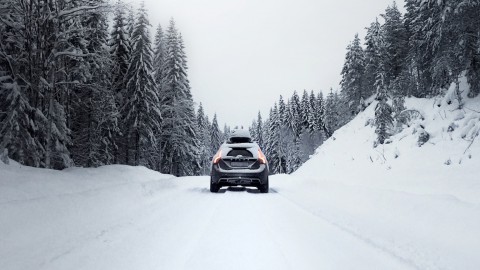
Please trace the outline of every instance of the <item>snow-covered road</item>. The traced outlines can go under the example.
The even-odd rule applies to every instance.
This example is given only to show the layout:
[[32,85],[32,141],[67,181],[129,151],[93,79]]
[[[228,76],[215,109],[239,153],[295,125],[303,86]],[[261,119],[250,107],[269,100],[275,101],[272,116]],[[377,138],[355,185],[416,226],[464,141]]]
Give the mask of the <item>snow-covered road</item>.
[[1,222],[0,269],[214,269],[412,269],[407,263],[359,237],[326,221],[275,191],[275,182],[273,178],[271,194],[259,194],[256,189],[232,188],[224,189],[218,194],[212,194],[207,190],[208,177],[188,177],[158,181],[126,183],[69,193],[57,193],[53,196],[4,201],[0,205]]
[[[119,255],[118,249],[128,245],[132,248],[120,257],[119,268],[131,269],[140,266],[145,269],[324,269],[371,269],[408,269],[406,265],[379,249],[330,224],[288,200],[274,191],[270,194],[259,194],[256,189],[231,188],[222,190],[221,194],[211,194],[206,187],[207,178],[178,179],[187,184],[173,201],[166,203],[160,200],[151,206],[132,226],[139,228],[138,230],[119,231],[120,235],[113,233],[110,237],[114,239],[123,239],[114,245],[108,253],[108,260],[102,259],[106,254],[98,254],[98,260],[108,263]],[[129,252],[138,253],[133,256]]]

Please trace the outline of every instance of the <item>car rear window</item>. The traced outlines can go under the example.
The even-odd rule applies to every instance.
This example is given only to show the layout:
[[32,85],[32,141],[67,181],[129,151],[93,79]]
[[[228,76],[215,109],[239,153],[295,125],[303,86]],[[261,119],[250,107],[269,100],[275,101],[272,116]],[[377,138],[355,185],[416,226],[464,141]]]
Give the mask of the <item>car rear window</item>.
[[245,137],[233,137],[231,138],[230,139],[230,143],[247,143],[251,142],[251,138]]
[[246,149],[233,149],[229,152],[228,152],[227,156],[231,156],[235,157],[240,155],[246,157],[253,157],[252,153]]

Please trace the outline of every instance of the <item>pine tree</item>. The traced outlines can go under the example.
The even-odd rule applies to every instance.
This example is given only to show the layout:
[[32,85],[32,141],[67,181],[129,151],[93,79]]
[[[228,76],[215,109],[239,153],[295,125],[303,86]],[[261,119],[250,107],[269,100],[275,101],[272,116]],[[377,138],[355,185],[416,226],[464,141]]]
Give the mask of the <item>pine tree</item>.
[[380,57],[380,40],[382,39],[380,25],[377,18],[367,29],[367,33],[365,39],[365,46],[366,44],[365,53],[365,69],[363,79],[363,89],[365,93],[365,97],[369,97],[376,93],[375,83],[376,81],[376,77],[379,65]]
[[302,130],[301,110],[301,106],[299,96],[295,90],[288,104],[287,109],[288,113],[286,115],[286,122],[289,123],[290,134],[291,143],[288,145],[286,157],[287,157],[287,173],[292,173],[301,165],[300,152],[299,145],[300,147],[300,138]]
[[385,23],[381,26],[383,43],[381,45],[385,48],[379,52],[383,54],[384,63],[382,63],[384,70],[384,80],[386,85],[389,86],[393,80],[399,76],[403,70],[408,51],[408,42],[407,31],[403,22],[402,15],[394,2],[392,6],[387,7],[385,14],[380,15],[385,19]]
[[317,117],[317,113],[320,109],[320,107],[318,107],[317,98],[312,90],[310,93],[309,102],[310,107],[308,119],[309,119],[309,123],[310,133],[314,133],[320,131],[320,129]]
[[211,149],[210,150],[211,142],[211,138],[210,133],[211,127],[205,114],[203,108],[202,104],[200,103],[197,114],[197,122],[198,130],[197,135],[199,139],[199,143],[200,149],[199,148],[200,168],[199,175],[208,175],[210,171],[210,164],[212,156]]
[[429,30],[430,26],[428,26],[430,21],[433,20],[433,14],[437,12],[431,8],[421,10],[420,2],[415,0],[406,0],[405,6],[407,10],[405,17],[405,25],[408,35],[408,49],[407,62],[415,78],[415,88],[412,88],[408,94],[410,94],[416,97],[425,97],[433,92],[432,70],[431,68],[433,61],[433,52],[427,44],[426,40],[434,34]]
[[[316,125],[315,120],[311,99],[309,95],[306,90],[304,90],[301,101],[300,108],[300,112],[301,118],[300,120],[301,132],[297,141],[299,157],[302,162],[308,160],[309,156],[313,153],[319,139],[318,134],[315,134]],[[315,102],[313,102],[313,106],[316,106]],[[314,101],[316,97],[313,95]]]
[[154,49],[154,64],[155,80],[157,84],[158,87],[161,87],[162,80],[163,74],[162,75],[163,66],[165,59],[166,50],[165,39],[163,31],[161,25],[158,25],[156,32],[154,44],[155,44]]
[[304,90],[302,96],[300,107],[300,126],[301,124],[302,133],[306,133],[311,131],[312,127],[310,126],[311,122],[311,118],[310,120],[312,108],[311,107],[309,96],[306,90]]
[[249,126],[249,131],[253,141],[258,141],[258,137],[256,131],[257,124],[257,120],[255,119],[251,121],[253,122],[252,123],[250,127]]
[[480,21],[480,1],[476,0],[463,0],[455,3],[453,2],[444,3],[441,7],[443,8],[443,18],[442,27],[444,32],[442,38],[449,48],[445,50],[451,57],[452,82],[457,80],[464,70],[470,86],[469,97],[474,97],[480,93],[480,33],[479,29]]
[[153,75],[153,66],[152,62],[153,54],[149,32],[149,24],[146,11],[143,3],[138,10],[138,15],[132,35],[133,45],[127,76],[128,80],[127,85],[127,99],[122,109],[125,125],[125,133],[129,147],[126,155],[128,164],[137,165],[143,165],[154,169],[157,164],[157,153],[160,152],[156,149],[157,141],[157,135],[160,131],[161,114],[159,108],[159,100]]
[[[24,92],[17,82],[0,67],[0,111],[2,112],[0,115],[0,151],[2,154],[5,148],[9,157],[23,164],[39,167],[41,163],[41,158],[43,155],[43,146],[34,138],[34,133],[37,128],[31,118],[34,111],[28,101]],[[3,59],[0,58],[1,63]]]
[[216,153],[218,150],[222,142],[222,137],[218,124],[217,120],[217,116],[215,113],[212,122],[212,124],[210,132],[211,141],[211,145],[210,150],[211,148],[211,153]]
[[351,115],[355,115],[366,107],[363,103],[367,96],[364,90],[363,78],[365,70],[365,59],[364,52],[360,44],[360,39],[356,33],[354,40],[347,48],[347,52],[344,65],[341,73],[342,77],[341,83],[341,88],[342,94],[346,100],[347,105],[351,112]]
[[225,124],[224,127],[223,133],[223,137],[222,141],[226,141],[228,138],[230,134],[230,127]]
[[278,169],[278,173],[287,173],[287,155],[288,151],[287,150],[293,139],[293,133],[289,130],[287,120],[287,107],[284,101],[282,96],[280,95],[278,103],[277,121],[278,139],[277,152],[279,161]]
[[393,123],[392,110],[391,106],[387,103],[388,99],[388,95],[387,88],[385,84],[385,76],[384,72],[380,72],[378,76],[376,86],[377,84],[377,97],[378,103],[375,109],[375,123],[376,129],[375,131],[377,135],[377,142],[382,145],[385,141],[385,140],[389,138],[389,130]]
[[256,136],[256,140],[261,149],[265,148],[264,147],[264,141],[263,134],[264,134],[262,117],[260,112],[258,112],[258,115],[254,132],[255,132]]
[[290,104],[289,105],[287,109],[286,121],[289,125],[289,128],[292,130],[294,137],[296,143],[301,133],[301,117],[300,113],[301,108],[299,96],[295,90],[288,104]]
[[337,121],[335,101],[333,92],[332,88],[327,96],[325,103],[325,106],[324,119],[323,119],[325,130],[327,137],[331,136],[335,130]]
[[7,154],[7,156],[23,164],[39,167],[42,163],[44,154],[44,149],[42,143],[36,135],[38,128],[39,121],[35,119],[35,109],[30,103],[27,91],[31,90],[23,77],[21,60],[28,60],[25,50],[18,49],[28,47],[28,39],[24,39],[22,35],[18,35],[22,29],[17,27],[23,26],[28,29],[22,20],[22,16],[17,11],[11,1],[5,1],[0,7],[0,11],[4,16],[4,21],[0,20],[0,154]]
[[[118,119],[118,113],[109,72],[112,66],[109,49],[107,46],[108,30],[106,14],[104,10],[99,9],[90,12],[89,16],[85,17],[80,23],[84,27],[83,36],[85,43],[85,51],[92,57],[86,57],[82,63],[88,72],[83,73],[87,85],[76,87],[73,93],[75,98],[70,108],[71,119],[72,141],[71,152],[76,165],[89,167],[115,163],[116,161],[118,148],[116,143],[117,135],[119,134]],[[90,1],[92,5],[104,5],[103,0]]]
[[315,120],[318,130],[323,132],[326,137],[327,135],[327,133],[325,131],[324,115],[325,113],[325,104],[323,94],[324,93],[320,92],[317,94],[316,101]]
[[[116,110],[120,110],[124,105],[127,98],[126,96],[127,86],[126,88],[127,80],[126,74],[128,70],[131,53],[131,47],[132,43],[128,32],[127,31],[127,24],[125,16],[126,8],[125,4],[120,0],[118,0],[114,7],[114,14],[112,30],[110,33],[108,44],[110,48],[111,62],[111,83],[112,93],[106,93],[114,95]],[[119,162],[128,164],[127,157],[128,146],[127,137],[119,131],[114,134],[117,148],[114,158],[114,164]],[[125,130],[124,122],[119,120],[117,124],[121,130]],[[109,103],[110,101],[106,100],[104,101]],[[112,108],[110,104],[108,107]]]
[[112,84],[116,99],[116,104],[119,108],[123,105],[126,88],[126,84],[127,80],[125,78],[128,68],[130,56],[130,45],[129,36],[126,29],[125,14],[125,5],[119,0],[118,1],[115,6],[112,30],[110,34],[109,44],[112,61],[112,73],[111,71]]
[[172,19],[168,28],[165,39],[166,52],[162,70],[161,97],[161,108],[163,119],[161,141],[162,162],[161,171],[165,173],[173,174],[178,176],[183,175],[191,175],[197,170],[200,165],[198,162],[198,138],[195,132],[196,121],[192,96],[187,75],[187,62],[184,50],[183,40],[176,28],[174,20]]
[[133,33],[136,25],[135,17],[135,13],[133,7],[129,6],[128,11],[127,19],[126,24],[126,32],[128,36],[128,40],[130,41],[130,48],[132,48],[134,43],[133,37]]
[[280,149],[279,145],[280,143],[279,139],[280,131],[280,122],[278,109],[276,102],[274,106],[270,111],[269,118],[266,122],[266,138],[264,150],[269,163],[269,168],[271,172],[275,174],[278,173],[282,173]]

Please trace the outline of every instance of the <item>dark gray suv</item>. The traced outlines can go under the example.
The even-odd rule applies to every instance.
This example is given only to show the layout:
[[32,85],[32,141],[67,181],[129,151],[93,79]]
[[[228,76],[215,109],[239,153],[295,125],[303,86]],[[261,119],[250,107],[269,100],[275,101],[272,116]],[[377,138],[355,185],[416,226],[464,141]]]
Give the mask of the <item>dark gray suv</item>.
[[221,145],[216,155],[213,157],[212,164],[210,187],[210,192],[218,192],[221,187],[226,186],[250,186],[257,187],[261,193],[268,193],[269,189],[269,181],[268,177],[269,173],[268,162],[257,143],[253,142],[248,130],[238,129],[232,131],[227,141]]

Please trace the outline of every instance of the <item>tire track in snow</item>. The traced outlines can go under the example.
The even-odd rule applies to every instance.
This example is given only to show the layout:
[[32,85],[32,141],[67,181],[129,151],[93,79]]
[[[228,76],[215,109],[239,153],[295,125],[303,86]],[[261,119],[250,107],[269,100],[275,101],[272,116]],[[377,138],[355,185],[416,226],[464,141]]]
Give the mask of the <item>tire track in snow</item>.
[[206,218],[202,224],[200,229],[197,230],[195,234],[193,239],[190,242],[187,248],[187,258],[184,260],[182,269],[188,269],[187,264],[192,258],[195,253],[195,249],[196,251],[200,245],[201,239],[205,236],[210,224],[212,224],[214,219],[215,214],[219,211],[219,207],[221,202],[220,197],[216,197],[215,199],[214,197],[214,207],[211,209],[209,215],[208,213],[208,218]]
[[[283,249],[280,244],[277,240],[276,235],[274,235],[274,228],[271,224],[271,222],[267,222],[272,219],[266,219],[265,216],[261,215],[262,217],[262,223],[266,228],[266,230],[265,230],[268,234],[270,239],[274,244],[274,245],[278,247],[278,251],[279,251],[282,257],[282,258],[286,265],[288,269],[297,269],[294,267],[292,267],[292,263],[290,261],[287,256],[287,253]],[[273,193],[277,193],[275,190]],[[264,195],[263,198],[267,198]],[[267,205],[269,204],[265,204],[265,206]]]

